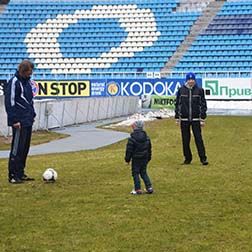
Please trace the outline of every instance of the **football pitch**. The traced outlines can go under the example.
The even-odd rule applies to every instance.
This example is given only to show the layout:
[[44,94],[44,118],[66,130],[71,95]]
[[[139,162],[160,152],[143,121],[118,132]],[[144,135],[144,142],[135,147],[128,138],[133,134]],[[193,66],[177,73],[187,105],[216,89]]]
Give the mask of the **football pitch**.
[[[209,116],[203,134],[209,163],[207,167],[201,165],[196,150],[193,138],[191,144],[193,155],[192,165],[181,166],[183,159],[180,132],[173,119],[156,120],[145,124],[145,129],[152,140],[153,156],[148,169],[155,193],[151,195],[129,195],[133,187],[130,168],[124,162],[126,140],[97,150],[35,156],[27,157],[27,173],[36,178],[34,182],[17,185],[7,184],[7,159],[0,159],[0,252],[84,252],[89,251],[104,252],[130,251],[195,252],[223,252],[252,251],[252,117],[218,116]],[[42,174],[47,167],[53,167],[58,173],[58,180],[54,183],[43,183]],[[130,127],[119,129],[130,132]]]

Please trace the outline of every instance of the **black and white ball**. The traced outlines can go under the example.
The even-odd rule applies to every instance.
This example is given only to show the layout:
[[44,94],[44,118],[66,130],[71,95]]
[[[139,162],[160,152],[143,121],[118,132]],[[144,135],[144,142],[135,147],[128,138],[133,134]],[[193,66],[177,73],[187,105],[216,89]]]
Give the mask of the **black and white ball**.
[[55,182],[57,180],[58,176],[57,172],[52,168],[48,168],[44,171],[43,176],[43,180],[46,182]]

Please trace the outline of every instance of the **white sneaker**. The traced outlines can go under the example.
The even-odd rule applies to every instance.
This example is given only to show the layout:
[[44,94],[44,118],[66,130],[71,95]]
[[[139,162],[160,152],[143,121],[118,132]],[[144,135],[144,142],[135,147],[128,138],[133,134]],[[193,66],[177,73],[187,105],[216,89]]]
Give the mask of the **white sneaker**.
[[141,189],[137,190],[133,189],[130,193],[130,194],[137,195],[142,194],[142,190]]
[[135,195],[136,193],[136,191],[134,189],[129,193]]

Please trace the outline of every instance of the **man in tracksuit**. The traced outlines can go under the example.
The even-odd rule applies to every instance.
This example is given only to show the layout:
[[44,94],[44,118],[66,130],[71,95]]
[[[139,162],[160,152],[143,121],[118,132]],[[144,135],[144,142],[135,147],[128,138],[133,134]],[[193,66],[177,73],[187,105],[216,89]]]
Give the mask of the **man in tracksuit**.
[[192,160],[192,155],[190,147],[191,129],[192,128],[193,133],[200,160],[203,165],[208,165],[206,154],[201,132],[201,127],[203,127],[205,123],[207,107],[203,88],[197,87],[195,75],[194,73],[188,73],[186,76],[186,83],[178,90],[176,99],[175,108],[175,117],[177,124],[181,123],[180,124],[182,138],[183,150],[184,157],[185,159],[183,164],[190,164]]
[[8,167],[9,171],[9,182],[13,184],[18,184],[24,182],[22,181],[34,180],[26,175],[24,171],[26,164],[26,159],[29,151],[32,132],[32,126],[36,115],[34,109],[33,103],[33,99],[32,84],[30,78],[32,74],[34,66],[33,63],[28,60],[24,60],[18,65],[18,70],[14,76],[10,79],[6,85],[4,90],[5,96],[5,106],[7,114],[8,126],[12,126],[12,139],[11,148]]

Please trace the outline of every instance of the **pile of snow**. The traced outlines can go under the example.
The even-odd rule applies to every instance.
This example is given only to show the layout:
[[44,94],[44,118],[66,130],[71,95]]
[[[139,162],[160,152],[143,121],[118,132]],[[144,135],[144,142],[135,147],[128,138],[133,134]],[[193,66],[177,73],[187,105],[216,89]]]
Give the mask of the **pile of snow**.
[[166,109],[161,109],[157,111],[151,111],[144,113],[136,113],[129,117],[125,120],[118,123],[106,126],[107,127],[111,128],[121,126],[129,126],[133,124],[136,120],[148,121],[152,121],[157,119],[161,119],[174,117],[174,111]]

